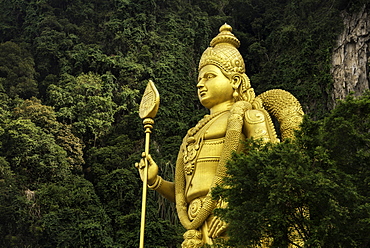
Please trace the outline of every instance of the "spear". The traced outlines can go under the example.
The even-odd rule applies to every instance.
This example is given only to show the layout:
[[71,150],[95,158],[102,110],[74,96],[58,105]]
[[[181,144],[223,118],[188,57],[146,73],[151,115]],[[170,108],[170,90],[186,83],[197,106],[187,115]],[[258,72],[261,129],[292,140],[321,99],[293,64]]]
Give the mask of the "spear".
[[[153,83],[150,79],[146,88],[140,104],[139,111],[139,115],[142,120],[143,118],[143,123],[146,136],[145,137],[145,152],[146,156],[149,154],[149,147],[151,128],[152,130],[154,122],[153,118],[156,116],[159,106],[159,102],[160,100],[158,91]],[[142,202],[141,218],[140,241],[139,248],[143,248],[144,246],[145,219],[146,211],[147,184],[148,176],[148,162],[147,157],[145,157],[144,160],[145,163],[143,179]]]

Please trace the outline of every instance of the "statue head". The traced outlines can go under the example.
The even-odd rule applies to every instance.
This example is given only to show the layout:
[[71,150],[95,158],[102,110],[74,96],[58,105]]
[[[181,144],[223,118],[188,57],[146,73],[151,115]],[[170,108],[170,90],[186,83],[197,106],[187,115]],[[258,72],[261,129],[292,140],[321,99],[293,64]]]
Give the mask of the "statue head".
[[231,33],[232,28],[229,24],[224,24],[219,28],[220,33],[215,37],[214,37],[210,43],[210,47],[207,48],[202,55],[199,64],[198,70],[200,70],[207,65],[213,65],[218,67],[222,72],[230,81],[234,89],[233,97],[235,101],[243,100],[245,101],[252,102],[255,96],[253,89],[251,88],[250,81],[245,72],[245,66],[243,58],[239,52],[238,49],[240,45],[240,41]]

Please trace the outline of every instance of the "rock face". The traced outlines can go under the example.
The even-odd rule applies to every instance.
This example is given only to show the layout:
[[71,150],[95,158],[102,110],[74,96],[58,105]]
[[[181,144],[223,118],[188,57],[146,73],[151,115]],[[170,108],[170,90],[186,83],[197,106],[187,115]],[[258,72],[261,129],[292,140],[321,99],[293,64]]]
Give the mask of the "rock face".
[[331,72],[334,79],[334,85],[332,95],[332,106],[335,106],[336,99],[344,99],[350,92],[354,92],[355,96],[359,96],[367,89],[369,89],[369,72],[370,40],[370,21],[369,8],[365,5],[359,12],[351,14],[345,12],[343,13],[344,29],[342,33],[338,36],[337,45],[333,52],[332,61],[332,67]]

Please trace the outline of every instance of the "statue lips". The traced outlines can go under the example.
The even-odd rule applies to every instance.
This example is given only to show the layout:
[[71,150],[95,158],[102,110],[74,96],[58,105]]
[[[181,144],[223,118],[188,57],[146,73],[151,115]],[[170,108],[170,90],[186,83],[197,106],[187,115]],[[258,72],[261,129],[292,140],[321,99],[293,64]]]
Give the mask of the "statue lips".
[[201,90],[200,92],[199,90],[199,95],[200,97],[204,97],[205,96],[207,91],[205,90]]

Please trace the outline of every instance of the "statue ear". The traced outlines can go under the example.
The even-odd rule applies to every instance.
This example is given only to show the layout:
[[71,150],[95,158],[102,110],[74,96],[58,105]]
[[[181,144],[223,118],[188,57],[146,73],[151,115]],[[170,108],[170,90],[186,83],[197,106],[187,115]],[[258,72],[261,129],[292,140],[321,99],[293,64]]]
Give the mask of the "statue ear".
[[234,74],[231,79],[231,82],[233,89],[236,89],[234,90],[238,89],[242,81],[242,77],[238,74]]

